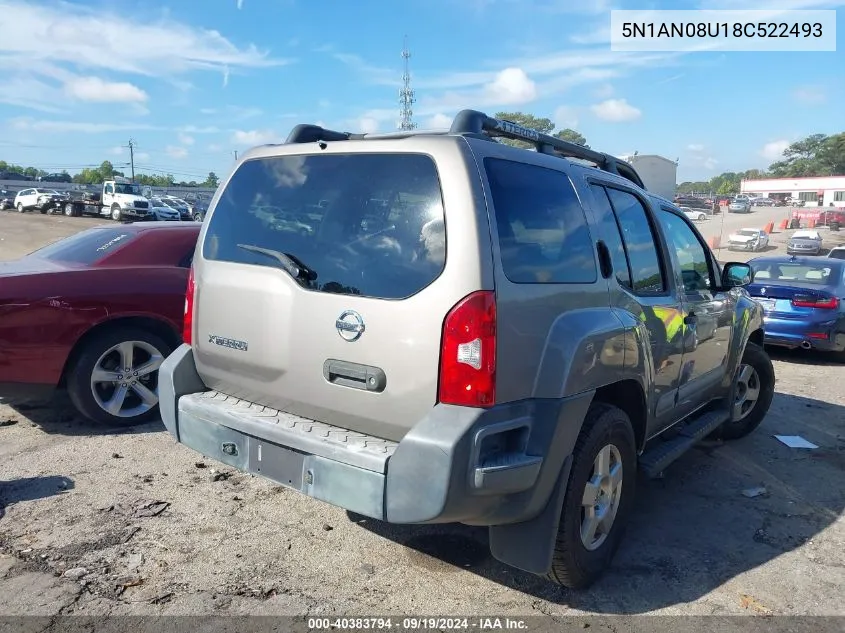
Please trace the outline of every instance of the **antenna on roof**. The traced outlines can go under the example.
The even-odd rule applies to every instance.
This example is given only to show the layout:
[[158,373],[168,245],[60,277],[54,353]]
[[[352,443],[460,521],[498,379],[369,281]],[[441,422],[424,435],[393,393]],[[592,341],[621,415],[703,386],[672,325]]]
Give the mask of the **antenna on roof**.
[[415,96],[415,92],[411,87],[411,79],[409,69],[409,61],[411,54],[407,44],[407,36],[405,36],[401,55],[404,61],[404,69],[402,77],[402,86],[399,91],[400,115],[400,119],[398,127],[401,130],[411,130],[416,129],[417,124],[412,121],[413,113],[413,105],[416,101]]

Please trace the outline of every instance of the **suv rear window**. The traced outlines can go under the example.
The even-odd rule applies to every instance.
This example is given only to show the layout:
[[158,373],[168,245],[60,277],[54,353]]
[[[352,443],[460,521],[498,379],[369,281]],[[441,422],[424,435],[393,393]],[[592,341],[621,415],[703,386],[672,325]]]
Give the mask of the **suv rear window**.
[[597,280],[593,243],[582,208],[573,187],[565,173],[555,170],[498,158],[485,158],[484,163],[488,177],[496,218],[503,270],[507,278],[513,283],[591,283]]
[[405,298],[418,292],[440,277],[446,262],[445,220],[439,179],[433,159],[423,154],[356,154],[286,156],[252,159],[241,165],[229,181],[210,217],[202,252],[204,259],[252,265],[285,268],[278,255],[293,261],[302,272],[296,280],[305,288],[316,291],[391,299]]
[[109,255],[135,238],[138,235],[119,228],[97,229],[88,230],[50,244],[33,252],[32,255],[42,259],[73,264],[90,265]]

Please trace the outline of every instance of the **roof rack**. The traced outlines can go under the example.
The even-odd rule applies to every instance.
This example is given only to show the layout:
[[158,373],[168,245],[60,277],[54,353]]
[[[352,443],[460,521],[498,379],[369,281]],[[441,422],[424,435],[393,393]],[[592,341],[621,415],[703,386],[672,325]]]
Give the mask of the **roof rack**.
[[[532,143],[538,152],[551,155],[588,161],[604,171],[618,175],[627,179],[645,190],[646,188],[639,175],[630,163],[606,153],[601,152],[533,130],[510,121],[496,119],[476,110],[464,109],[457,114],[448,133],[483,138],[490,140],[500,137]],[[334,131],[316,125],[299,124],[292,129],[284,144],[360,140],[374,138],[399,138],[410,135],[406,132],[380,135],[374,135]]]
[[578,144],[560,139],[517,124],[513,122],[494,118],[478,111],[466,109],[457,114],[450,129],[450,134],[474,135],[472,136],[486,135],[490,137],[502,137],[530,143],[541,153],[579,159],[595,164],[599,169],[625,178],[642,188],[646,188],[638,173],[630,164],[609,154],[590,149]]

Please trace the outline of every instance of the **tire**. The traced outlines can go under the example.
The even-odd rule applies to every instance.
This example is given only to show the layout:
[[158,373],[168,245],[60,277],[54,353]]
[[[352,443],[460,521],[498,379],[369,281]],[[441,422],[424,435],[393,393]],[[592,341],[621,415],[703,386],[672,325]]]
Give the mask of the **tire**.
[[122,218],[122,212],[120,206],[117,204],[113,204],[111,207],[110,216],[112,220],[116,221],[120,221]]
[[202,217],[201,214],[196,214],[193,216],[193,220],[196,222],[200,222],[202,221]]
[[70,217],[74,217],[77,215],[75,211],[74,207],[72,203],[66,203],[64,206],[64,215]]
[[[137,327],[116,326],[98,333],[84,343],[67,374],[68,393],[73,404],[84,417],[99,423],[115,426],[133,425],[147,421],[158,415],[158,367],[174,348],[169,343],[154,333]],[[125,372],[120,372],[121,354],[117,349],[119,345],[132,343],[133,357],[130,374],[134,374],[134,369],[144,366],[155,367],[143,377],[131,375],[127,382],[109,382],[93,383],[95,369],[114,374],[115,379],[124,379]],[[104,407],[122,391],[124,398],[120,407],[110,412]],[[149,399],[144,403],[140,393],[146,393]]]
[[48,209],[46,205],[41,207],[40,206],[39,210],[41,214],[47,214],[49,209]]
[[[633,507],[637,474],[635,437],[628,415],[618,408],[604,403],[594,402],[589,409],[573,453],[573,462],[563,504],[551,569],[547,577],[553,582],[571,589],[583,589],[595,582],[609,566],[622,538]],[[602,450],[612,457],[610,473],[617,465],[621,465],[621,482],[615,494],[611,488],[611,496],[605,511],[613,514],[610,526],[589,549],[582,537],[582,524],[586,518],[582,504],[588,482],[594,475],[594,464]],[[614,499],[617,507],[613,513]]]
[[17,205],[17,211],[20,213],[24,213],[25,211],[25,210],[22,203],[20,201]]
[[[735,440],[746,436],[756,429],[764,419],[771,405],[774,393],[775,377],[774,367],[768,355],[763,348],[748,341],[740,366],[734,379],[734,385],[731,392],[732,412],[732,419],[724,424],[717,435],[723,440]],[[749,388],[757,388],[757,396],[749,408],[745,408]],[[750,375],[747,368],[754,371]],[[743,397],[743,404],[738,402]]]

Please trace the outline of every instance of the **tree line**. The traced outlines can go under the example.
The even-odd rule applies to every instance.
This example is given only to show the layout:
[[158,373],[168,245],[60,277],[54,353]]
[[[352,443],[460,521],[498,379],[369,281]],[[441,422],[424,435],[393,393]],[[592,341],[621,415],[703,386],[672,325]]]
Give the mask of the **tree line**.
[[[205,181],[199,182],[195,180],[187,181],[179,181],[171,174],[160,175],[136,174],[135,180],[138,184],[159,187],[167,187],[171,186],[216,188],[219,182],[218,176],[213,172],[209,172],[208,176]],[[116,176],[127,177],[123,171],[116,170],[111,162],[107,160],[102,162],[100,166],[95,168],[84,168],[79,172],[72,175],[66,170],[57,173],[70,178],[71,182],[78,184],[99,184]],[[49,175],[47,171],[33,167],[25,167],[0,160],[0,173],[20,174],[35,179],[42,178]]]
[[707,181],[683,182],[678,185],[678,193],[688,193],[699,192],[726,195],[738,193],[742,179],[785,178],[820,177],[845,175],[845,132],[833,135],[814,134],[793,143],[784,150],[782,159],[771,164],[767,170],[753,169],[742,172],[725,172],[714,177]]
[[[724,172],[706,181],[686,182],[680,183],[677,188],[678,193],[686,193],[699,192],[726,195],[739,193],[741,179],[785,178],[811,177],[845,175],[845,132],[832,135],[814,134],[793,143],[784,150],[782,158],[773,163],[766,169],[751,169],[741,172]],[[553,133],[556,124],[549,119],[522,112],[498,112],[495,116],[538,131],[547,134],[588,147],[585,136],[569,127]],[[531,147],[527,143],[501,138],[502,143],[522,147]]]

